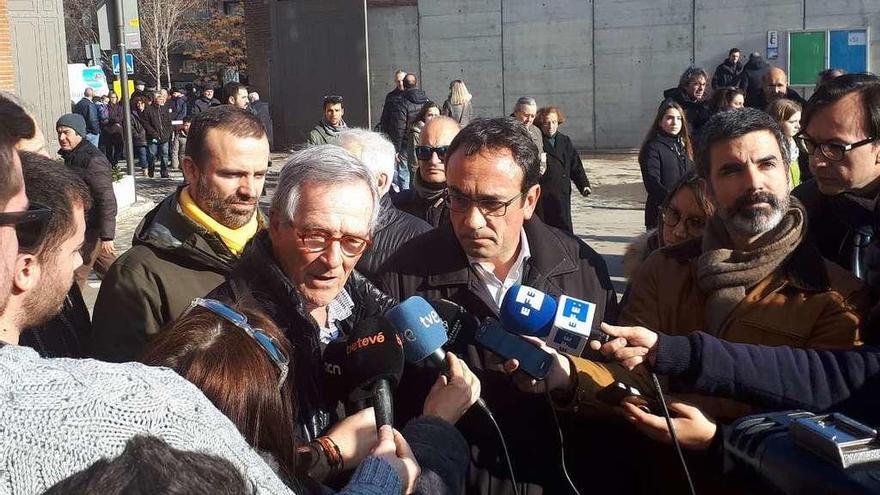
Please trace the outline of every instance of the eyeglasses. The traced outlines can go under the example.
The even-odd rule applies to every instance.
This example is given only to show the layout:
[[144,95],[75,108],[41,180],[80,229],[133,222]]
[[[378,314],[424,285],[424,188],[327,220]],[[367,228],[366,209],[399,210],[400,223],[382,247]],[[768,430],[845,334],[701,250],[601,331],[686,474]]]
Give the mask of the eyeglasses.
[[353,257],[361,254],[373,243],[368,239],[350,235],[334,236],[326,232],[318,230],[310,230],[298,233],[302,248],[308,252],[313,253],[323,252],[334,242],[339,242],[342,253],[348,257]]
[[436,152],[439,159],[444,160],[448,151],[449,147],[448,145],[444,146],[434,147],[421,145],[414,148],[416,158],[419,160],[426,161],[432,159],[432,154]]
[[445,203],[450,210],[456,212],[467,212],[474,204],[483,216],[492,217],[500,217],[506,215],[508,207],[515,201],[521,197],[524,193],[522,192],[507,201],[493,200],[473,200],[467,197],[447,190],[444,197]]
[[37,247],[42,239],[52,213],[51,209],[37,203],[31,202],[27,211],[11,212],[0,213],[0,225],[14,225],[20,251],[29,251]]
[[263,348],[269,357],[280,370],[278,388],[280,392],[289,370],[289,358],[280,350],[280,346],[275,339],[267,335],[264,331],[249,324],[246,316],[236,311],[219,301],[212,299],[194,298],[183,315],[188,313],[195,307],[200,306],[225,319],[241,329],[257,342],[259,346]]
[[667,208],[661,210],[661,217],[663,222],[667,227],[674,228],[683,220],[685,229],[688,235],[695,237],[701,236],[703,234],[706,224],[706,219],[692,216],[683,219],[680,212],[672,208],[667,207]]
[[340,104],[344,102],[344,100],[343,96],[335,95],[324,95],[323,100],[324,104],[332,103],[333,104]]
[[799,147],[811,156],[817,148],[826,159],[833,161],[843,161],[845,153],[851,150],[878,140],[878,137],[869,137],[863,140],[853,143],[845,145],[834,143],[817,143],[801,134],[796,134],[794,138]]

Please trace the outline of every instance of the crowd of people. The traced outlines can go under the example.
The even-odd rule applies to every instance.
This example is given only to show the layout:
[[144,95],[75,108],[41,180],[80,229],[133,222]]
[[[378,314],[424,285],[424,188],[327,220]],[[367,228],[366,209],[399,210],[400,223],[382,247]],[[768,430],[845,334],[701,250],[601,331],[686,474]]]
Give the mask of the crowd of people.
[[[601,392],[619,382],[657,398],[650,370],[672,378],[663,382],[676,433],[701,494],[749,490],[744,480],[724,477],[722,432],[732,421],[753,412],[785,408],[840,411],[871,425],[880,424],[877,396],[880,253],[874,233],[876,199],[880,191],[880,79],[870,74],[824,74],[809,101],[796,101],[783,72],[752,56],[744,68],[735,49],[710,80],[704,69],[689,68],[661,100],[638,156],[647,192],[645,229],[626,254],[627,291],[618,299],[603,257],[572,232],[571,185],[585,197],[593,192],[575,143],[559,130],[567,121],[562,108],[521,97],[509,116],[477,117],[464,81],[452,81],[446,102],[429,101],[414,74],[398,71],[376,130],[347,126],[342,95],[324,96],[322,119],[286,160],[267,211],[258,208],[270,164],[271,129],[245,86],[231,82],[221,104],[208,88],[196,99],[177,91],[133,98],[135,146],[150,173],[168,150],[186,180],[142,219],[129,250],[117,257],[113,246],[115,203],[107,189],[115,146],[101,147],[103,129],[92,125],[88,102],[58,119],[56,130],[64,165],[50,158],[34,120],[11,95],[0,101],[0,314],[0,463],[0,485],[15,493],[128,492],[136,486],[201,493],[402,493],[557,494],[593,490],[627,493],[682,492],[684,485],[670,448],[671,432],[663,417],[628,400],[609,404]],[[594,303],[593,330],[613,337],[579,355],[565,354],[532,337],[526,340],[552,358],[543,381],[522,373],[519,360],[502,358],[479,344],[474,323],[500,318],[506,294],[517,284]],[[435,304],[449,331],[443,370],[403,362],[412,329],[395,328],[387,316],[414,295]],[[104,278],[90,319],[78,286],[93,267]],[[393,381],[393,419],[385,425],[373,382]]]

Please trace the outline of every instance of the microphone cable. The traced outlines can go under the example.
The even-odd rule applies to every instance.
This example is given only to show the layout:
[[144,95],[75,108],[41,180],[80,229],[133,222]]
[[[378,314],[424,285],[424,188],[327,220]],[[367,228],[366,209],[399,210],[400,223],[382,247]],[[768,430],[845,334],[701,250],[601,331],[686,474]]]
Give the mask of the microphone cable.
[[475,403],[486,415],[490,420],[494,427],[500,440],[503,452],[507,465],[513,489],[515,495],[520,495],[511,459],[503,433],[492,412],[486,403],[482,398],[478,398]]
[[662,408],[664,417],[666,421],[670,434],[673,445],[678,457],[684,474],[689,487],[689,491],[691,495],[696,495],[696,491],[679,442],[675,430],[659,381],[655,373],[651,370],[650,374]]
[[545,396],[550,407],[559,438],[561,463],[562,470],[567,482],[575,495],[581,495],[570,476],[567,469],[565,448],[564,443],[564,437],[559,419],[555,408],[553,405],[553,401],[549,391],[545,391]]

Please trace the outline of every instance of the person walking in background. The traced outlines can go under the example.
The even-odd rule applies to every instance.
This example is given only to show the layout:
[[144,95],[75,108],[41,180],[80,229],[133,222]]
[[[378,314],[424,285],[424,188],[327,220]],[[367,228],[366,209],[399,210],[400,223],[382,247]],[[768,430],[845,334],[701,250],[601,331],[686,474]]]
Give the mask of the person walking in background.
[[87,87],[84,92],[83,96],[79,102],[74,106],[74,113],[81,115],[86,123],[86,133],[84,136],[96,149],[99,145],[101,128],[100,127],[100,117],[97,105],[93,102],[94,94],[93,88]]
[[575,183],[579,192],[584,196],[591,194],[591,187],[580,157],[568,136],[557,131],[566,121],[565,115],[558,106],[548,106],[538,110],[535,122],[542,131],[544,150],[547,155],[547,168],[540,181],[541,193],[535,212],[545,224],[573,233],[571,210],[571,182]]
[[[801,130],[800,122],[802,106],[795,101],[784,98],[780,98],[775,100],[768,105],[766,111],[779,125],[785,138],[789,153],[790,183],[791,189],[797,186],[802,182],[801,168],[799,164],[799,149],[794,140],[794,136]],[[808,163],[806,167],[808,170]]]
[[64,114],[56,121],[56,128],[60,149],[59,154],[63,157],[65,166],[74,171],[87,184],[91,199],[91,207],[87,211],[85,238],[80,250],[82,254],[82,265],[75,270],[76,281],[82,287],[85,283],[94,265],[99,276],[103,276],[115,259],[115,249],[113,240],[115,236],[117,205],[112,183],[111,167],[104,154],[83,137],[87,130],[84,121],[79,114]]
[[220,101],[214,98],[214,88],[204,88],[202,92],[202,96],[194,101],[192,111],[192,116],[205,111],[213,107],[221,105]]
[[406,140],[407,146],[407,159],[411,174],[418,167],[418,162],[415,156],[415,147],[419,145],[421,131],[427,123],[435,117],[439,116],[441,111],[438,105],[434,102],[429,100],[422,108],[415,118],[415,120],[409,128]]
[[442,107],[441,114],[452,118],[458,122],[461,127],[467,126],[472,117],[472,95],[469,93],[465,84],[462,80],[455,80],[450,83],[450,90],[448,98],[444,102]]
[[122,160],[124,153],[124,134],[122,126],[124,122],[124,109],[115,92],[109,93],[109,103],[107,106],[107,117],[102,122],[102,136],[105,146],[105,153],[112,166]]
[[386,135],[395,147],[398,156],[397,161],[395,178],[393,182],[399,192],[410,188],[411,176],[406,158],[407,147],[406,138],[407,130],[421,109],[429,100],[423,90],[418,87],[418,78],[413,74],[406,74],[403,81],[404,92],[393,100],[394,104],[390,118],[388,131]]
[[403,94],[404,90],[403,80],[407,73],[404,69],[397,69],[394,74],[394,80],[395,86],[391,91],[386,94],[380,119],[376,126],[376,130],[390,137],[393,134],[391,130],[393,118],[393,112],[396,105],[396,100]]
[[175,132],[175,138],[172,142],[171,146],[171,168],[178,171],[181,167],[180,165],[185,154],[187,138],[192,119],[189,115],[182,119],[182,123]]
[[763,110],[762,104],[763,98],[763,82],[765,75],[770,71],[771,67],[757,51],[749,55],[749,59],[744,68],[746,83],[745,87],[746,93],[746,106]]
[[265,129],[270,146],[270,150],[274,148],[274,140],[273,125],[269,103],[260,99],[258,92],[254,91],[249,94],[250,103],[250,107],[261,121]]
[[146,173],[151,160],[145,128],[143,122],[148,99],[143,96],[139,96],[133,101],[134,109],[131,113],[132,140],[134,153],[138,160],[138,164],[142,173]]
[[162,178],[168,178],[168,159],[169,143],[172,135],[171,114],[164,98],[160,92],[154,92],[152,104],[145,108],[142,114],[142,123],[145,129],[149,150],[148,174],[150,178],[154,176],[155,161],[158,156],[160,163],[160,174]]
[[684,111],[678,103],[668,99],[661,103],[640,150],[639,161],[643,183],[648,195],[645,208],[645,226],[647,230],[657,227],[660,214],[660,205],[670,193],[673,187],[693,165],[693,154],[690,136]]

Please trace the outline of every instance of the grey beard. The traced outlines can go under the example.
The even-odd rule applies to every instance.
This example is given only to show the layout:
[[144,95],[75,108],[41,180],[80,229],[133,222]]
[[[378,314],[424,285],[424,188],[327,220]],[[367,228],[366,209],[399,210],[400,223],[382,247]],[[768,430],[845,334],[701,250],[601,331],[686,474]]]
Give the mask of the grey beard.
[[771,202],[771,211],[767,213],[761,210],[741,211],[727,209],[718,207],[718,213],[725,226],[729,232],[734,232],[748,236],[755,236],[763,234],[775,228],[780,223],[790,206],[790,200],[788,195],[782,198],[776,198],[777,202]]

